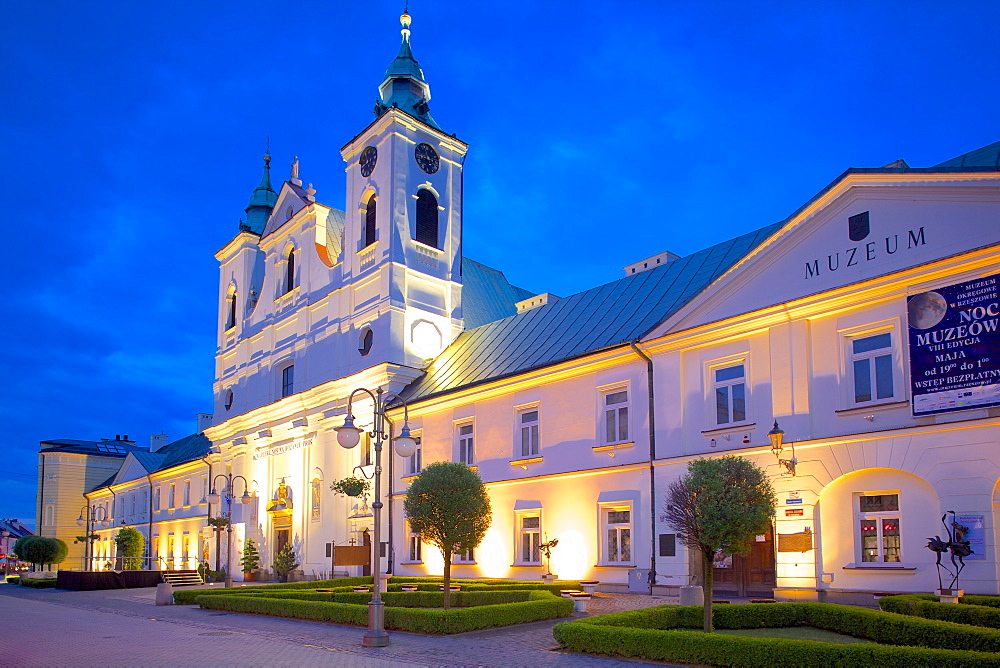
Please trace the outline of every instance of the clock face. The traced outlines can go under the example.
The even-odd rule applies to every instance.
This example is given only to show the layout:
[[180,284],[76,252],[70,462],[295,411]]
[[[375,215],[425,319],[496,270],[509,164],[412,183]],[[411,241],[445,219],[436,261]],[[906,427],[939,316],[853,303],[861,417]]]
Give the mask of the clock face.
[[359,160],[361,174],[364,178],[370,176],[374,169],[377,162],[377,149],[373,146],[369,146],[364,149]]
[[438,155],[433,147],[426,143],[419,143],[415,149],[415,158],[418,165],[423,171],[429,174],[433,174],[437,172],[439,168],[440,160]]

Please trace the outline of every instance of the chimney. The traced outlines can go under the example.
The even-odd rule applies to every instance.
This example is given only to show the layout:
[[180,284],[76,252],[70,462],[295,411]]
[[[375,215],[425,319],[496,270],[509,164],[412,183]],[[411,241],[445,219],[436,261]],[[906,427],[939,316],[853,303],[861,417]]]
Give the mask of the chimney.
[[212,425],[213,414],[199,413],[197,416],[197,429],[198,433],[202,433],[208,428]]
[[550,293],[542,293],[540,294],[516,303],[518,314],[546,304],[556,302],[561,298]]
[[150,434],[150,452],[157,452],[169,442],[165,433],[159,434]]
[[661,266],[679,258],[679,255],[666,251],[650,257],[623,268],[626,276],[629,276]]

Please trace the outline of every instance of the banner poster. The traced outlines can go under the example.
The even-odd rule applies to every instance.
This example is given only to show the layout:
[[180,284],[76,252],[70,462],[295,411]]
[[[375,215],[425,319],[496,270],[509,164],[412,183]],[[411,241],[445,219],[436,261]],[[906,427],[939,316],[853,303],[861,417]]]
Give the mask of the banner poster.
[[980,514],[960,514],[955,518],[958,523],[969,529],[964,539],[968,540],[973,551],[971,555],[964,557],[964,561],[975,560],[983,560],[986,558],[985,553],[985,528],[984,515]]
[[909,349],[913,415],[917,416],[1000,405],[1000,297],[1000,274],[982,278],[914,295],[908,299]]

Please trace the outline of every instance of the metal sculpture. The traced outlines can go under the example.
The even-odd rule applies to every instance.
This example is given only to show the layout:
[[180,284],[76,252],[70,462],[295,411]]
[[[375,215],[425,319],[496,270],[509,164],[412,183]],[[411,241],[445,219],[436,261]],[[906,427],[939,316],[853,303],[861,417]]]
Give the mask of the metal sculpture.
[[[938,574],[939,590],[951,590],[956,589],[960,574],[965,567],[964,558],[974,552],[966,538],[969,528],[957,522],[955,518],[955,511],[946,511],[941,519],[947,537],[947,541],[936,535],[928,540],[927,547],[936,553],[936,566]],[[948,573],[952,579],[947,588],[943,588],[942,575],[942,570]],[[950,552],[951,568],[942,563],[942,555],[946,552]],[[949,514],[953,516],[950,525],[946,520]]]
[[551,574],[550,560],[551,558],[551,549],[559,543],[558,539],[553,539],[539,545],[539,549],[545,557],[545,566],[547,574]]

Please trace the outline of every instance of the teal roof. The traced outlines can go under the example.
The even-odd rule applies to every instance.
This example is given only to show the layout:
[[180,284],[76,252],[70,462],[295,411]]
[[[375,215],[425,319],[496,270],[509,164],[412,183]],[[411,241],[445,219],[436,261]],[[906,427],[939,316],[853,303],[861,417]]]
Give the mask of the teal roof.
[[987,168],[1000,169],[1000,141],[961,155],[934,166],[932,169],[945,169],[949,170],[967,168]]
[[259,184],[252,194],[248,205],[245,210],[247,217],[246,223],[241,223],[241,231],[250,231],[258,235],[262,233],[275,204],[277,200],[277,195],[272,186],[270,176],[270,166],[271,156],[267,152],[263,157],[264,167],[262,178]]
[[416,380],[403,391],[402,397],[409,402],[520,373],[623,344],[641,337],[693,299],[699,293],[780,228],[785,223],[776,223],[663,265],[502,319],[465,332],[432,363],[424,376]]
[[[155,452],[151,452],[146,449],[138,449],[130,451],[147,472],[151,473],[171,468],[207,456],[212,445],[210,440],[202,433],[197,433],[182,438],[164,446]],[[117,474],[88,490],[93,491],[112,485]]]
[[391,108],[397,108],[437,130],[442,130],[430,113],[428,103],[430,99],[430,88],[426,81],[422,70],[413,55],[409,40],[409,31],[410,17],[405,13],[400,19],[403,26],[402,32],[402,41],[397,55],[386,70],[386,76],[380,87],[380,98],[376,102],[374,111],[377,118]]
[[502,272],[467,258],[463,258],[463,269],[462,312],[466,329],[471,329],[513,315],[517,312],[516,303],[534,296],[533,292],[511,285]]

